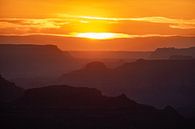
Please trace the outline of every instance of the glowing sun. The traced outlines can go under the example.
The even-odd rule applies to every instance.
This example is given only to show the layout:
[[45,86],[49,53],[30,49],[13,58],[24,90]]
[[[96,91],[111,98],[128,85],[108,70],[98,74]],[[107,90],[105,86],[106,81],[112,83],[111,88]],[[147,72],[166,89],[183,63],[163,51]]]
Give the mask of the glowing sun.
[[104,40],[108,39],[123,38],[128,38],[129,36],[130,35],[119,33],[99,33],[93,32],[89,32],[87,33],[74,33],[73,35],[74,37],[85,38],[91,39]]

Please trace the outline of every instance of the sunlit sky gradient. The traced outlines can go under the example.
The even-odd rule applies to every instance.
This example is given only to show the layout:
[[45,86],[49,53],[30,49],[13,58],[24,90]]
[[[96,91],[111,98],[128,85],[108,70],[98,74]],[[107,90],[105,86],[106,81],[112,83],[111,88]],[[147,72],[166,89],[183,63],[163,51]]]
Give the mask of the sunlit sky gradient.
[[16,36],[29,35],[50,35],[70,37],[78,37],[95,39],[99,39],[126,38],[160,36],[164,37],[169,36],[195,36],[195,0],[119,0],[121,1],[115,0],[0,0],[0,35],[12,35]]

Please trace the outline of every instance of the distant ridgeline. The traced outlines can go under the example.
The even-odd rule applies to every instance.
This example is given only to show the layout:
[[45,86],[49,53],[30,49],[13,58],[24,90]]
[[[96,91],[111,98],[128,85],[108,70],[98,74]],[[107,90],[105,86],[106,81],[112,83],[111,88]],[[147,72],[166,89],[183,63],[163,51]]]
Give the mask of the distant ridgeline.
[[124,93],[131,98],[133,98],[141,102],[149,104],[158,106],[162,106],[166,103],[167,104],[172,105],[178,108],[182,107],[187,111],[193,110],[194,114],[190,113],[190,115],[195,115],[195,111],[194,109],[195,105],[195,87],[194,89],[195,83],[195,60],[141,60],[143,59],[130,63],[126,63],[118,67],[113,69],[106,67],[103,63],[99,62],[93,62],[88,64],[84,67],[82,69],[76,70],[72,72],[64,74],[56,80],[56,84],[65,84],[77,86],[85,86],[100,89],[104,94],[115,95],[120,93]]
[[[72,63],[73,59],[71,56],[68,52],[64,52],[57,48],[56,46],[52,45],[25,45],[1,44],[0,47],[0,72],[4,75],[11,77],[9,76],[18,76],[16,77],[25,76],[36,76],[51,75],[51,73],[54,75],[61,71],[64,71],[70,67],[68,66]],[[66,63],[69,62],[69,64]]]
[[167,59],[171,58],[169,59],[191,59],[195,58],[195,47],[190,47],[192,48],[183,48],[179,49],[173,48],[160,48],[156,49],[156,51],[151,54],[151,58]]

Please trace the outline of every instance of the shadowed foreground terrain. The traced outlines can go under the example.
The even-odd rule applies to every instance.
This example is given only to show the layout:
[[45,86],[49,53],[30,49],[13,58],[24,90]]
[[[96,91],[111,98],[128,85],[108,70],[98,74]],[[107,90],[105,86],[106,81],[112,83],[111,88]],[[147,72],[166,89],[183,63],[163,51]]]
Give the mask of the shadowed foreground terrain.
[[[172,107],[168,106],[161,110],[148,105],[140,104],[128,98],[123,94],[119,96],[115,97],[106,96],[102,95],[100,91],[96,89],[92,88],[86,88],[82,87],[78,88],[67,86],[47,86],[49,87],[35,88],[26,90],[21,93],[19,97],[13,98],[11,102],[5,101],[1,101],[0,116],[1,126],[5,129],[45,129],[176,129],[186,127],[189,129],[189,125],[184,118],[177,113]],[[5,83],[11,83],[1,77],[0,82],[0,88],[6,85],[10,92],[7,92],[7,95],[11,95],[13,91],[17,87],[11,88],[12,86]]]

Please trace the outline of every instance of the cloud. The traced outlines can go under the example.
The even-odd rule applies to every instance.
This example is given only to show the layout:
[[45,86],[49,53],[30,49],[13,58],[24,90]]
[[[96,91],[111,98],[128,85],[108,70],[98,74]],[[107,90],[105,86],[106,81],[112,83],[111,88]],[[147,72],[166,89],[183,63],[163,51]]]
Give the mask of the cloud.
[[68,22],[63,20],[51,18],[45,19],[31,19],[15,18],[1,18],[0,21],[0,28],[15,27],[22,27],[37,28],[59,28],[63,25],[68,24]]
[[195,26],[193,25],[187,25],[183,24],[181,25],[172,25],[168,26],[171,28],[178,29],[195,29]]
[[100,17],[84,16],[72,16],[70,17],[76,18],[87,19],[91,20],[95,20],[112,21],[118,22],[123,21],[140,21],[144,22],[155,23],[170,24],[169,27],[174,28],[176,28],[177,25],[177,29],[194,29],[195,27],[195,19],[188,20],[182,19],[177,19],[162,17],[147,17],[131,18],[112,18]]
[[[114,26],[118,26],[119,29],[118,29],[114,32],[111,30],[109,30],[113,33],[124,33],[125,34],[131,35],[130,38],[133,35],[139,35],[137,34],[144,35],[150,36],[153,35],[168,35],[191,34],[195,34],[193,30],[195,29],[195,19],[188,20],[184,19],[177,19],[162,17],[148,17],[126,18],[108,18],[104,17],[82,16],[76,16],[64,14],[60,14],[55,18],[29,19],[30,18],[0,18],[0,34],[32,34],[37,33],[64,35],[69,35],[70,33],[80,31],[74,29],[81,28],[85,30],[85,28],[89,27],[89,31],[92,32],[95,26],[93,28],[93,25],[97,25]],[[137,22],[136,26],[140,26],[142,27],[135,30],[134,26]],[[159,28],[154,28],[153,24],[158,24]],[[144,30],[146,31],[147,29],[147,33],[143,34]],[[136,31],[136,33],[132,34],[131,30],[135,32]],[[124,27],[119,27],[119,26],[124,25]],[[186,31],[190,31],[187,34]],[[167,34],[163,33],[167,31]],[[144,23],[149,23],[147,24]],[[133,28],[131,29],[128,28]]]
[[153,23],[160,23],[169,24],[170,29],[171,28],[184,29],[194,29],[195,27],[195,19],[189,20],[179,19],[175,19],[163,17],[145,17],[141,18],[131,18],[131,20],[138,21],[143,21]]

